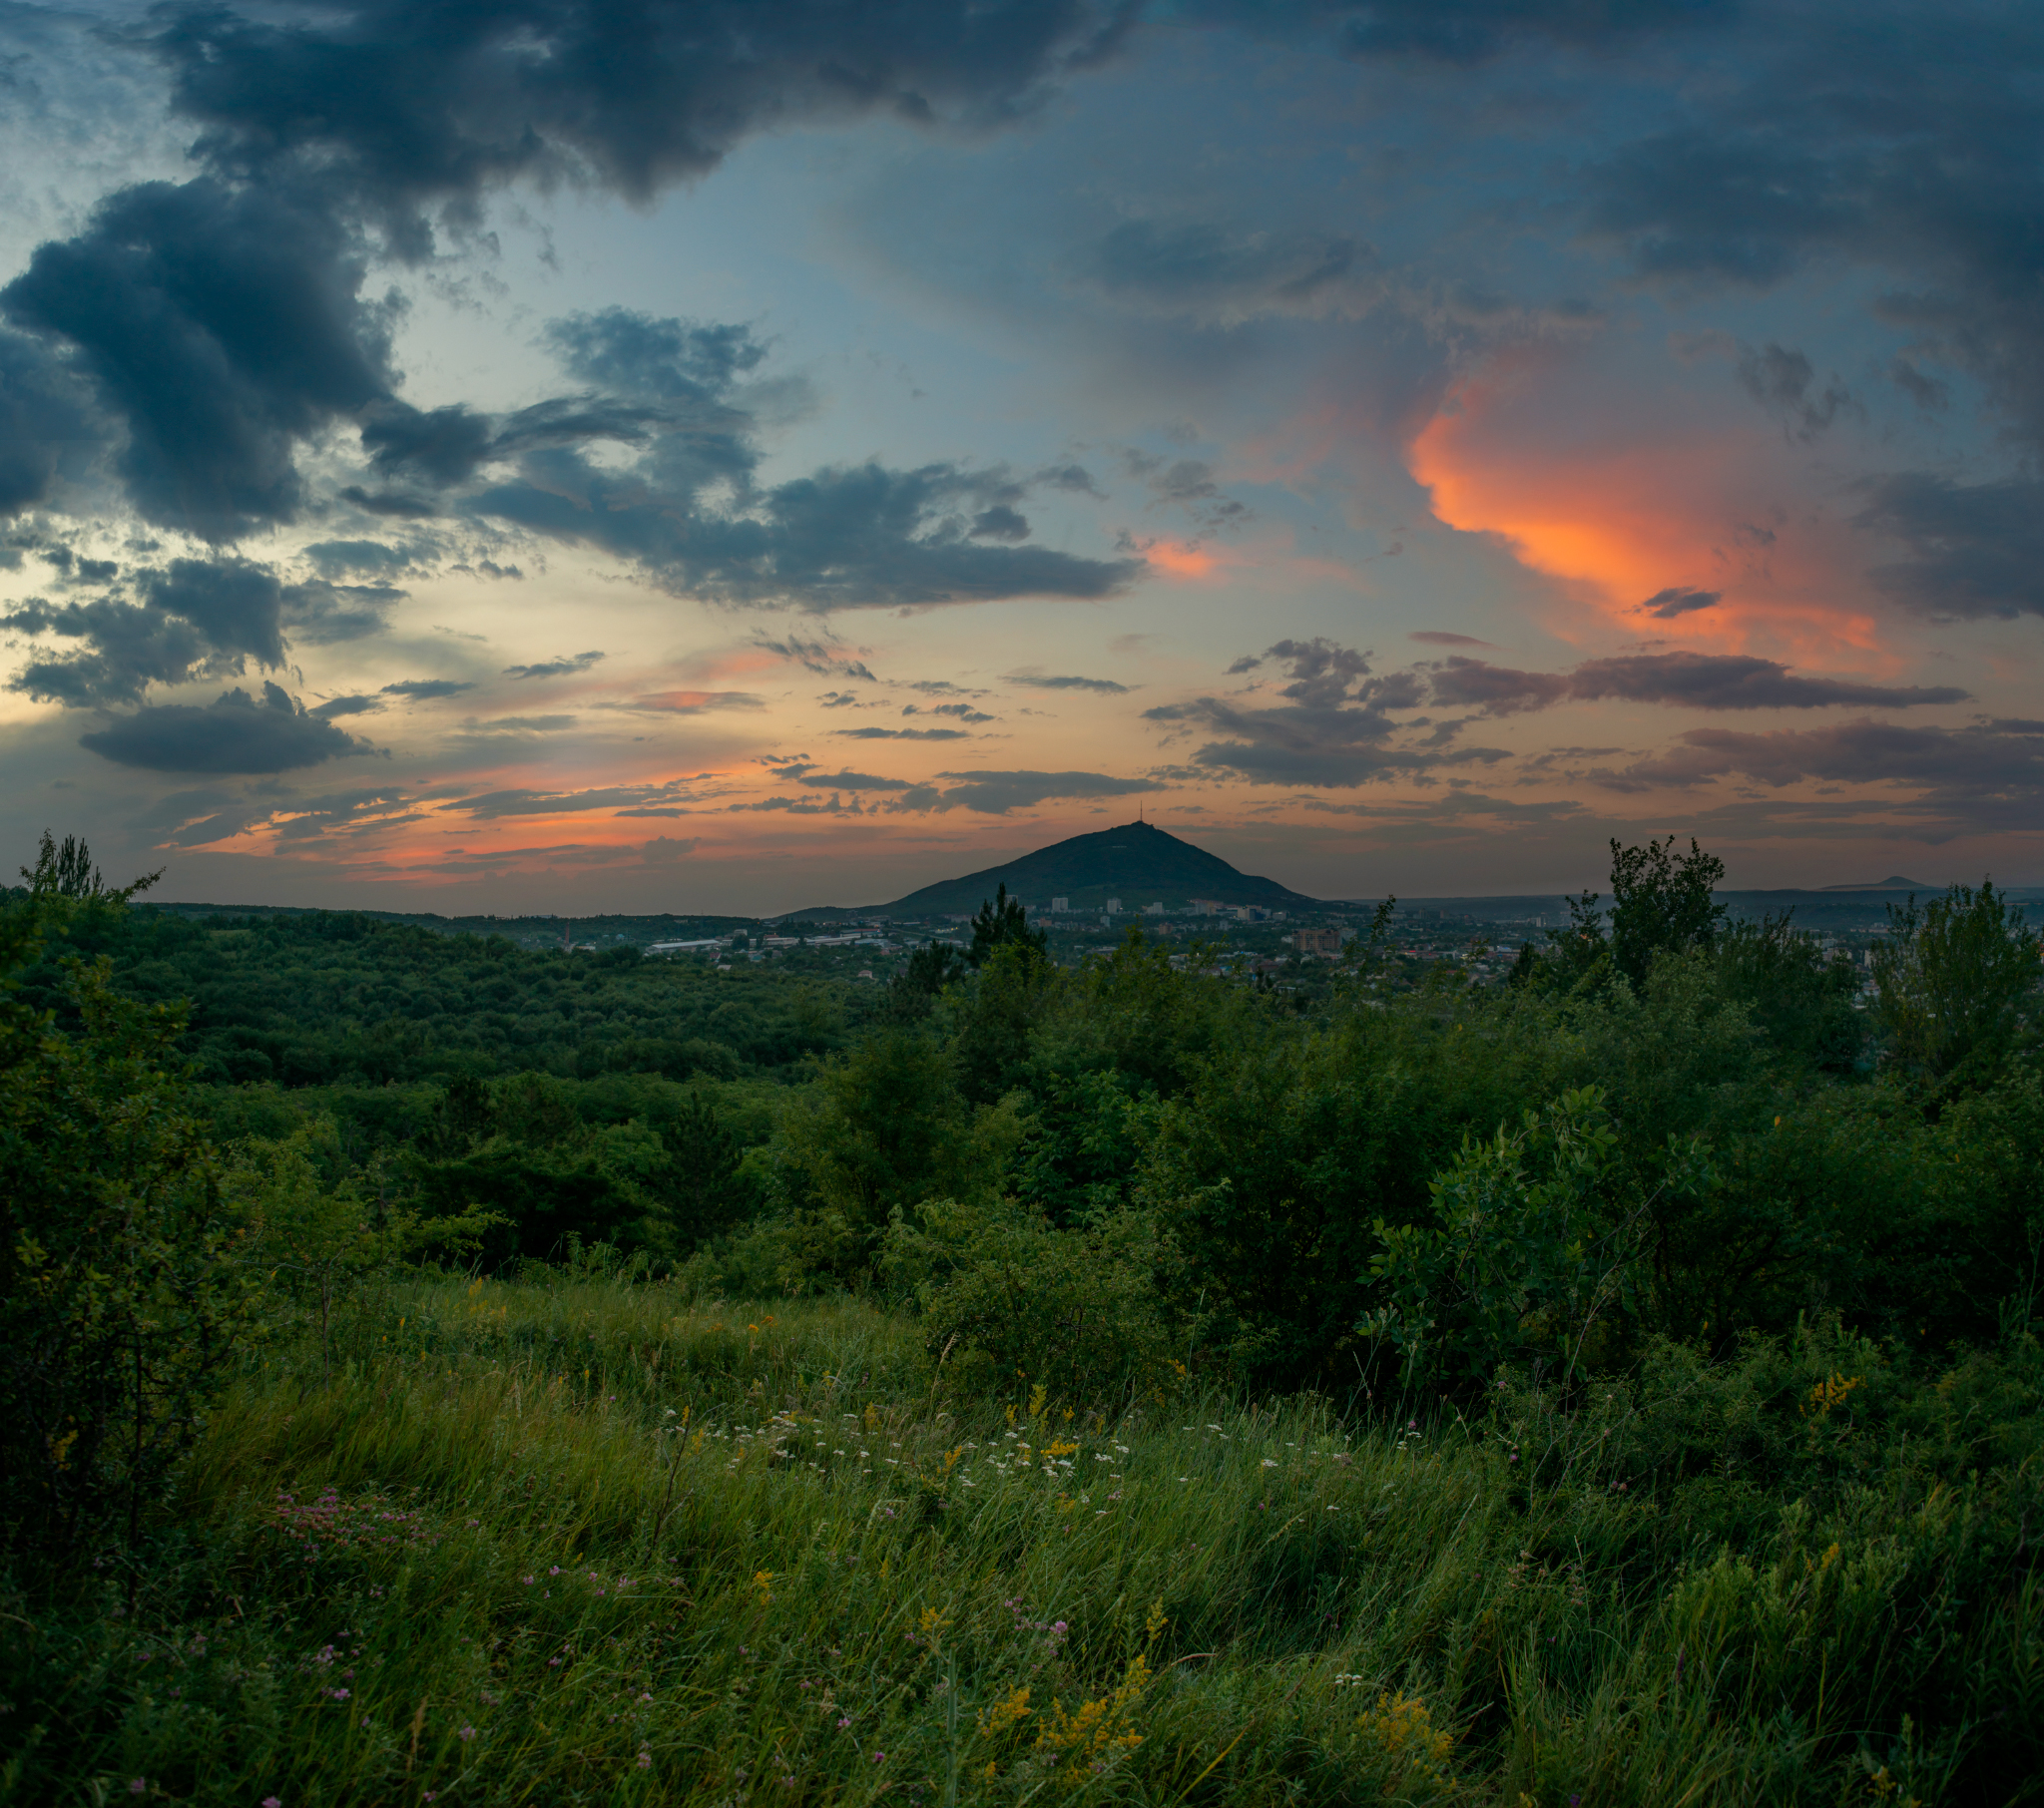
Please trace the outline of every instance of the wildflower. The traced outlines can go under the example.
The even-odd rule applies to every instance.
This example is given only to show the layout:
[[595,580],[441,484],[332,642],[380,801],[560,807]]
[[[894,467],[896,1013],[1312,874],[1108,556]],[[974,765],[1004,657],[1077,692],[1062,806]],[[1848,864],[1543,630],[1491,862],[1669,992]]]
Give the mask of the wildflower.
[[465,1742],[472,1740],[476,1735],[476,1728],[471,1724],[460,1729],[457,1736]]
[[650,1751],[642,1749],[638,1755],[637,1763],[640,1769],[651,1769],[652,1757]]
[[849,1716],[839,1717],[837,1724],[839,1730],[847,1729],[852,1724]]
[[886,1755],[884,1751],[876,1750],[871,1753],[871,1761],[877,1765],[885,1762]]
[[280,1799],[273,1794],[263,1799],[260,1808],[281,1808]]

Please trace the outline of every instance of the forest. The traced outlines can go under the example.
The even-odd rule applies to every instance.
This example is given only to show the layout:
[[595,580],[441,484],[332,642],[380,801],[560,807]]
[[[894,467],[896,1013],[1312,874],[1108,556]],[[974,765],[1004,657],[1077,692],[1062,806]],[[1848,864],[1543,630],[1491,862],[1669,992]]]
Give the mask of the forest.
[[0,907],[0,1802],[967,1802],[1323,1803],[2020,1802],[2044,1794],[2044,1117],[2037,934],[1988,882],[1909,902],[1860,968],[1783,920],[1728,921],[1718,861],[1694,843],[1612,844],[1610,883],[1495,984],[1448,960],[1415,977],[1387,949],[1388,907],[1310,987],[1232,979],[1131,932],[1112,953],[1060,967],[1011,900],[986,902],[965,955],[931,944],[866,986],[792,970],[529,950],[343,915],[182,917],[108,884],[80,843],[50,841]]

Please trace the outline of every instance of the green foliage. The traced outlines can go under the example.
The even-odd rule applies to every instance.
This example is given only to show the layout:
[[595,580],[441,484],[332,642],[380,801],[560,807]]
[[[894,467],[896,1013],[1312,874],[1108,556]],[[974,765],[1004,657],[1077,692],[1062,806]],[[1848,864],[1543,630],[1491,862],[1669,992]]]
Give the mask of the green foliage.
[[[247,1226],[221,1195],[213,1154],[170,1064],[183,1025],[177,1013],[120,998],[105,962],[70,962],[64,980],[71,1030],[9,995],[0,997],[0,1510],[13,1534],[63,1549],[116,1530],[134,1545],[177,1460],[202,1430],[209,1406],[259,1315],[258,1284],[247,1261]],[[50,886],[0,912],[0,977],[9,987],[50,926],[63,927],[78,907],[119,909],[93,878],[87,891]],[[83,849],[58,878],[76,882]]]
[[[552,1277],[544,1284],[412,1282],[354,1325],[330,1387],[312,1345],[276,1350],[211,1425],[132,1612],[97,1572],[45,1593],[1,1583],[0,1697],[11,1704],[4,1782],[21,1802],[143,1798],[215,1803],[452,1799],[488,1808],[593,1795],[636,1802],[940,1800],[955,1773],[961,1801],[1292,1802],[1781,1803],[2025,1801],[2044,1769],[2044,1596],[2034,1567],[2044,1421],[2044,1357],[2029,1338],[1932,1364],[1892,1356],[1830,1321],[1744,1344],[1730,1361],[1651,1341],[1628,1376],[1564,1389],[1519,1370],[1459,1417],[1418,1409],[1346,1423],[1315,1398],[1257,1403],[1223,1393],[1103,1413],[1014,1377],[982,1403],[924,1350],[927,1326],[853,1300],[688,1305],[672,1286]],[[1109,1731],[1065,1788],[1072,1724]]]
[[[179,1050],[197,1064],[198,1078],[217,1085],[272,1083],[290,1088],[435,1082],[537,1071],[592,1080],[610,1074],[658,1074],[682,1083],[787,1073],[799,1062],[846,1046],[853,1001],[850,988],[767,965],[720,973],[686,962],[522,950],[499,938],[445,934],[338,912],[297,916],[189,918],[143,907],[82,912],[71,923],[70,944],[86,957],[108,956],[121,991],[151,1003],[191,1002]],[[65,1012],[61,969],[51,957],[24,972],[22,997],[36,1007]]]
[[1865,1021],[1857,1007],[1858,975],[1847,956],[1836,951],[1827,955],[1815,937],[1793,931],[1788,914],[1755,923],[1740,922],[1720,931],[1714,943],[1719,981],[1727,997],[1741,1006],[1780,1057],[1829,1074],[1848,1075],[1858,1064],[1866,1038]]
[[1970,1083],[1990,1079],[2009,1053],[2039,979],[2040,937],[1987,881],[1978,890],[1957,884],[1919,909],[1913,896],[1902,906],[1889,906],[1890,932],[1873,950],[1874,1016],[1888,1040],[1889,1057],[1905,1071],[1937,1081]]
[[996,1190],[1020,1131],[1011,1113],[996,1109],[974,1110],[960,1094],[947,1052],[926,1033],[885,1027],[850,1054],[826,1064],[804,1096],[791,1102],[780,1124],[775,1151],[785,1200],[812,1224],[818,1261],[847,1281],[868,1275],[893,1215],[936,1197],[985,1198]]
[[932,939],[911,951],[906,962],[888,983],[886,1015],[901,1022],[918,1022],[927,1018],[937,999],[971,970],[971,964],[955,946]]
[[1643,984],[1658,955],[1711,949],[1724,923],[1725,909],[1713,901],[1713,892],[1726,872],[1722,860],[1704,853],[1693,837],[1688,855],[1669,857],[1676,839],[1672,834],[1664,843],[1651,839],[1643,846],[1624,848],[1617,839],[1611,840],[1613,905],[1610,926],[1611,953],[1616,969],[1635,985]]
[[[2044,1452],[2044,1098],[2027,1023],[2037,944],[1988,888],[1901,918],[1868,1014],[1849,970],[1783,922],[1720,924],[1708,855],[1615,847],[1613,916],[1584,893],[1571,930],[1495,988],[1450,962],[1407,985],[1377,930],[1349,961],[1286,989],[1250,989],[1139,933],[1079,971],[1052,966],[1004,897],[975,968],[925,949],[887,994],[395,934],[348,918],[191,925],[127,910],[74,846],[0,923],[19,993],[0,1007],[6,1497],[15,1539],[0,1649],[1,1797],[399,1800],[965,1800],[1620,1802],[2017,1800],[2044,1769],[2044,1591],[2034,1554]],[[125,1590],[61,1544],[122,1514]],[[173,1074],[180,1055],[267,1077],[188,1097]],[[68,968],[37,946],[49,927],[91,958]],[[192,981],[195,1025],[153,1006]],[[419,1272],[450,1253],[474,1268],[463,1282]],[[243,1360],[256,1315],[279,1340]]]
[[1010,899],[1002,882],[994,899],[984,901],[972,920],[972,941],[966,957],[971,967],[977,971],[999,949],[1010,948],[1042,957],[1047,947],[1047,935],[1028,929],[1025,908],[1019,899]]
[[1642,1316],[1646,1260],[1665,1198],[1694,1195],[1709,1185],[1709,1175],[1697,1149],[1672,1148],[1647,1188],[1627,1172],[1602,1093],[1593,1088],[1568,1093],[1542,1113],[1525,1113],[1518,1130],[1467,1142],[1442,1177],[1432,1182],[1432,1223],[1374,1225],[1382,1249],[1370,1263],[1376,1301],[1357,1327],[1395,1352],[1403,1385],[1423,1386],[1442,1374],[1482,1385],[1506,1362],[1536,1357],[1559,1370],[1565,1387],[1581,1367],[1605,1368],[1631,1341]]
[[891,1225],[882,1261],[894,1280],[912,1289],[930,1352],[964,1386],[980,1394],[1014,1393],[1041,1386],[1060,1402],[1075,1405],[1120,1405],[1170,1384],[1173,1392],[1187,1369],[1175,1360],[1171,1314],[1154,1276],[1171,1258],[1146,1216],[1118,1213],[1080,1231],[1065,1231],[1007,1209],[963,1206],[949,1199],[928,1202]]
[[1139,1174],[1141,1189],[1178,1245],[1209,1335],[1243,1373],[1263,1385],[1328,1384],[1353,1368],[1349,1350],[1356,1319],[1367,1303],[1367,1267],[1381,1246],[1375,1222],[1421,1222],[1428,1210],[1428,1183],[1474,1124],[1494,1126],[1555,1089],[1557,1054],[1574,1054],[1542,1003],[1517,994],[1496,1010],[1466,993],[1424,995],[1394,1010],[1364,1010],[1301,1026],[1274,1012],[1202,1058],[1190,1083],[1160,1110]]
[[471,1205],[454,1215],[424,1218],[391,1201],[388,1176],[379,1166],[365,1173],[355,1170],[330,1118],[302,1124],[282,1140],[252,1139],[232,1149],[222,1187],[248,1231],[247,1256],[274,1280],[283,1279],[285,1296],[304,1307],[316,1321],[323,1378],[330,1379],[333,1318],[375,1283],[386,1282],[405,1263],[428,1253],[473,1256],[490,1232],[509,1220]]
[[973,1104],[991,1105],[1024,1080],[1033,1038],[1054,1003],[1060,980],[1033,944],[1012,940],[999,943],[984,960],[969,986],[962,990],[951,1017],[950,1046],[960,1091]]

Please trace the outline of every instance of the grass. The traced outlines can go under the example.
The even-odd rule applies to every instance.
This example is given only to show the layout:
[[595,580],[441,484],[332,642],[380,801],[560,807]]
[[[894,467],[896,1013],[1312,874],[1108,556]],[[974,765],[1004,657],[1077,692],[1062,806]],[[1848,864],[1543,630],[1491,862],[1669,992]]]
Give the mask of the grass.
[[851,1299],[706,1306],[655,1285],[422,1281],[395,1290],[355,1327],[329,1386],[313,1350],[270,1356],[210,1427],[128,1619],[125,1579],[110,1568],[56,1595],[17,1578],[8,1596],[0,1802],[337,1803],[1299,1803],[1493,1801],[1511,1808],[1741,1801],[1891,1802],[2034,1800],[2044,1713],[2044,1602],[2028,1548],[2038,1478],[2035,1352],[1959,1365],[1935,1387],[1877,1369],[1847,1376],[1826,1348],[1759,1355],[1736,1375],[1691,1364],[1569,1404],[1509,1388],[1483,1418],[1410,1409],[1344,1423],[1327,1401],[1149,1400],[1112,1416],[1037,1395],[977,1402],[952,1395],[907,1321]]

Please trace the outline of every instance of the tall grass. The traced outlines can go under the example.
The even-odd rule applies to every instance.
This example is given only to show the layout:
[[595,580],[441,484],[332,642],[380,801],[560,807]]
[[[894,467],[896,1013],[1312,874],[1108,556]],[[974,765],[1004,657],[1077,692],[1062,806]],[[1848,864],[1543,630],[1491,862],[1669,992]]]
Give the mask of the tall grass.
[[846,1299],[722,1307],[642,1284],[421,1281],[395,1290],[353,1333],[352,1354],[322,1386],[316,1354],[273,1355],[215,1419],[129,1621],[111,1569],[67,1601],[17,1577],[8,1599],[0,1800],[335,1803],[1328,1803],[1473,1799],[1520,1804],[2012,1800],[2036,1796],[2044,1696],[2044,1605],[2025,1541],[2036,1536],[2035,1347],[1952,1371],[1940,1391],[1835,1367],[1831,1348],[1759,1354],[1736,1375],[1695,1365],[1566,1403],[1508,1388],[1485,1417],[1406,1410],[1344,1425],[1327,1401],[1147,1400],[1111,1416],[1027,1391],[993,1402],[956,1398],[906,1321]]

